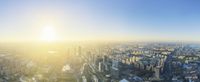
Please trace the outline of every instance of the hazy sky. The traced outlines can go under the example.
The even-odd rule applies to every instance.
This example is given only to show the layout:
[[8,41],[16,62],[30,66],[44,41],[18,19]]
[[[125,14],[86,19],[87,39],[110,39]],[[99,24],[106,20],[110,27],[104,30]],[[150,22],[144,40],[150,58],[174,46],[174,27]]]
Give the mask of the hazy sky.
[[200,0],[0,0],[0,40],[37,40],[41,35],[41,29],[47,25],[54,27],[57,35],[63,40],[155,40],[153,41],[162,40],[173,40],[196,41],[200,41]]

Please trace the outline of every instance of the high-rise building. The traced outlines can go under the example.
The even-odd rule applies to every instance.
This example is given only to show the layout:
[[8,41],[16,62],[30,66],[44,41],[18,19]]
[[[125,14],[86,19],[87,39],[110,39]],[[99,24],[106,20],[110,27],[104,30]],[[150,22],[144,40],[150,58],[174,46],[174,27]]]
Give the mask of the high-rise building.
[[80,45],[78,48],[78,55],[82,55],[82,49]]
[[82,82],[87,82],[87,80],[85,76],[82,76]]
[[155,77],[156,79],[160,79],[160,68],[162,67],[158,66],[154,68],[155,73]]
[[94,75],[92,77],[92,82],[98,82],[98,78]]
[[119,74],[118,61],[117,60],[113,60],[112,62],[111,73],[112,78],[117,79],[119,78]]
[[104,67],[103,62],[99,62],[98,70],[99,72],[103,72],[104,71]]

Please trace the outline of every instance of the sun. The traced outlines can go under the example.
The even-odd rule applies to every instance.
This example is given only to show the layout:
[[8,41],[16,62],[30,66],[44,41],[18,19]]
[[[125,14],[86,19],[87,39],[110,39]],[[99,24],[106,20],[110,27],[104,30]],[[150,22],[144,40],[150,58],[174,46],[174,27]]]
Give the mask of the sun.
[[48,25],[44,27],[42,31],[41,40],[43,41],[50,42],[57,41],[58,40],[58,36],[56,34],[54,27],[50,25]]

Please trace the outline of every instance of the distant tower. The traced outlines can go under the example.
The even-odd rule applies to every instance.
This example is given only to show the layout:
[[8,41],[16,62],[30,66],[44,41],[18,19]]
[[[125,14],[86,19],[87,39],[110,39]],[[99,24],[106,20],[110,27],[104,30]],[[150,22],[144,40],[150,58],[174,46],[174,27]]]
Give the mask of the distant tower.
[[162,67],[158,66],[154,68],[155,73],[155,77],[156,79],[160,79],[160,68]]
[[103,58],[103,62],[104,64],[108,63],[109,60],[108,56],[104,55]]
[[81,46],[79,46],[78,49],[78,55],[82,55],[81,48]]

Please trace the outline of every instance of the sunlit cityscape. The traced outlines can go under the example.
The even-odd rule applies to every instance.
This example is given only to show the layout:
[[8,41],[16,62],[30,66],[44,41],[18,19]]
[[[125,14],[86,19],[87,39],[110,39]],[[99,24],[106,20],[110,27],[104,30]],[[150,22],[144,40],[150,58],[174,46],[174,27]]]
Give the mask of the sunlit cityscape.
[[200,82],[200,27],[200,1],[194,0],[114,0],[0,0],[0,82]]

